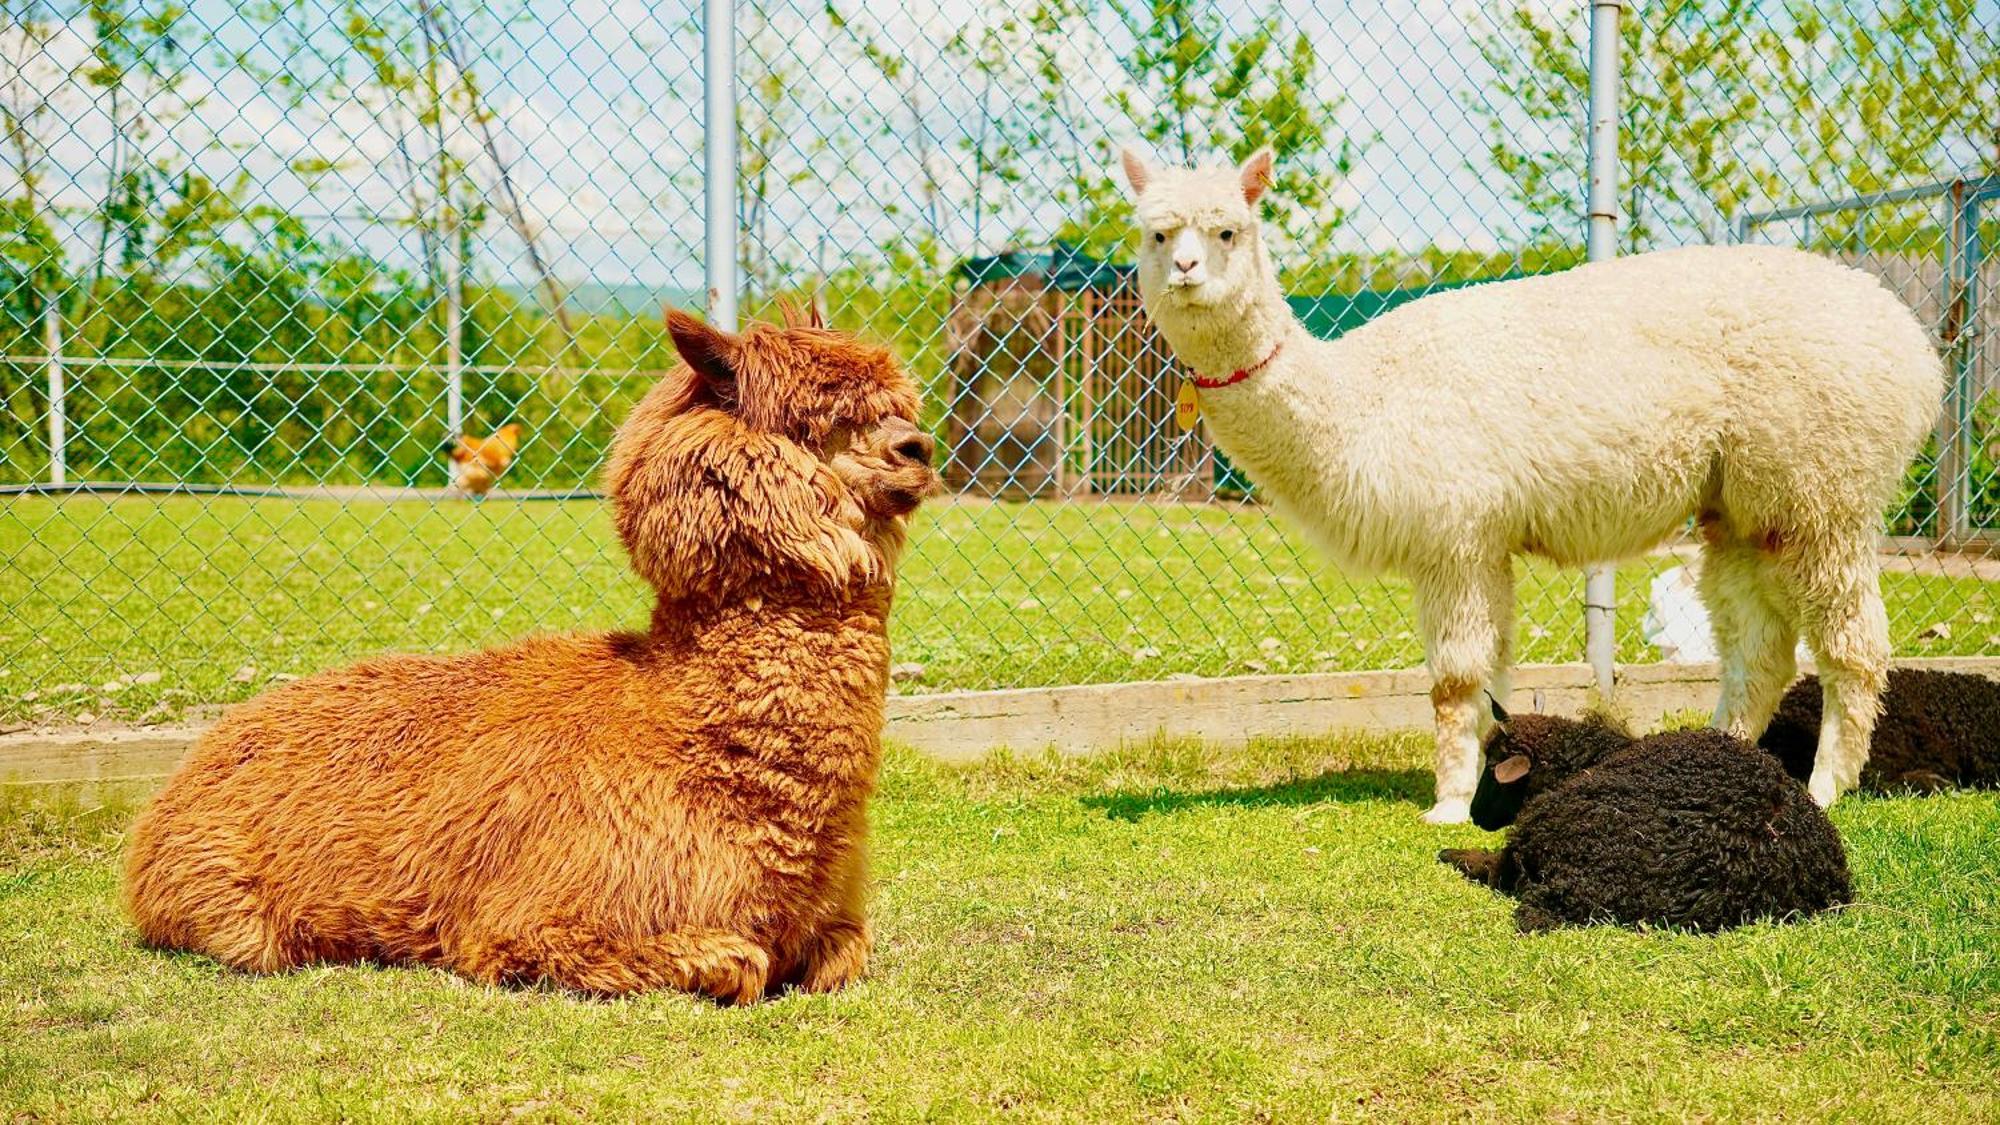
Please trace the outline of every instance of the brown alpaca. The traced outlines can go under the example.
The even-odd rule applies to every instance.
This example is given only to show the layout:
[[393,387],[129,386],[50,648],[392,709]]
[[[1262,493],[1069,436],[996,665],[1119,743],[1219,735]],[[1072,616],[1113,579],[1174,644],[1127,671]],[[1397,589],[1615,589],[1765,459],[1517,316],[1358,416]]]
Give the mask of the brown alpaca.
[[537,638],[470,656],[390,656],[295,682],[236,708],[203,738],[132,832],[124,890],[142,937],[153,946],[200,951],[241,969],[272,972],[315,962],[431,963],[489,983],[547,982],[593,995],[672,987],[745,1003],[787,984],[814,991],[838,988],[861,975],[871,946],[863,902],[865,810],[877,771],[888,658],[886,624],[905,517],[936,485],[911,383],[886,352],[810,325],[724,334],[675,312],[668,325],[684,364],[640,402],[617,437],[607,478],[617,528],[635,568],[658,592],[649,633]]

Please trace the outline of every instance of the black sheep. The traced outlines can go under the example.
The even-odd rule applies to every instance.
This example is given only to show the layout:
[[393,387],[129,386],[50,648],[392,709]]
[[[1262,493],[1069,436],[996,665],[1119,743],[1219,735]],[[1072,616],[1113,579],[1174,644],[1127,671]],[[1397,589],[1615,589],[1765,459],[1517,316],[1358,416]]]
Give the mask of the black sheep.
[[[1988,788],[2000,786],[2000,684],[1979,675],[1923,669],[1892,668],[1859,787],[1870,792],[1935,791],[1959,787]],[[1814,762],[1822,710],[1822,692],[1817,678],[1809,675],[1788,689],[1759,744],[1777,757],[1789,774],[1802,781],[1809,778]]]
[[1570,720],[1538,715],[1511,722],[1495,707],[1499,723],[1488,739],[1488,765],[1474,800],[1474,819],[1484,827],[1513,826],[1502,851],[1447,849],[1439,857],[1475,880],[1517,897],[1516,924],[1525,931],[1604,922],[1676,927],[1709,933],[1762,919],[1801,916],[1851,901],[1851,886],[1844,851],[1830,820],[1772,757],[1721,731],[1672,731],[1636,740],[1602,719]]

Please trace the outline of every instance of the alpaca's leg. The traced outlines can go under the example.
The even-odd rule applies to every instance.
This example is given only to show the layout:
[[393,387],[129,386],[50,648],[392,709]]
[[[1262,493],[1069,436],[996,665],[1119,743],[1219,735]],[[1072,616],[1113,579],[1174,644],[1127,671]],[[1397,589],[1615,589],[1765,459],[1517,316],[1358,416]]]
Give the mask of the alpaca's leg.
[[1707,542],[1697,588],[1709,613],[1721,664],[1721,691],[1713,720],[1713,726],[1752,741],[1762,734],[1796,673],[1797,620],[1780,577],[1771,560],[1755,546],[1742,541],[1717,537]]
[[1871,545],[1863,539],[1854,551],[1794,559],[1792,588],[1799,605],[1807,641],[1815,657],[1823,694],[1822,724],[1808,792],[1824,808],[1857,783],[1868,757],[1891,654],[1886,613],[1880,596],[1878,566]]
[[1423,817],[1429,823],[1462,823],[1469,819],[1470,802],[1479,777],[1481,749],[1480,736],[1481,714],[1488,710],[1484,694],[1498,646],[1479,570],[1427,576],[1416,585],[1417,613],[1425,641],[1426,658],[1433,681],[1431,696],[1434,708],[1436,740],[1436,803]]
[[[1516,605],[1512,559],[1506,558],[1488,571],[1482,590],[1493,633],[1493,644],[1485,692],[1503,707],[1507,706],[1510,693],[1516,629]],[[1483,740],[1492,722],[1492,710],[1485,700],[1479,700],[1479,735]]]
[[290,947],[267,921],[265,907],[253,889],[257,883],[242,870],[227,842],[211,838],[192,839],[159,826],[166,811],[157,809],[144,815],[135,826],[123,884],[127,908],[144,943],[155,948],[199,952],[237,970],[261,973],[285,971],[313,959],[304,951]]
[[514,935],[480,935],[462,942],[447,954],[451,967],[483,983],[513,985],[545,981],[572,991],[609,997],[665,988],[697,993],[735,1004],[747,1004],[764,996],[771,978],[770,958],[765,949],[732,932],[708,929],[690,929],[636,938],[613,938],[585,925],[551,922]]
[[865,851],[857,846],[840,872],[840,908],[836,916],[809,940],[792,975],[794,981],[801,990],[809,992],[833,991],[852,983],[863,975],[872,947],[872,938],[865,914]]

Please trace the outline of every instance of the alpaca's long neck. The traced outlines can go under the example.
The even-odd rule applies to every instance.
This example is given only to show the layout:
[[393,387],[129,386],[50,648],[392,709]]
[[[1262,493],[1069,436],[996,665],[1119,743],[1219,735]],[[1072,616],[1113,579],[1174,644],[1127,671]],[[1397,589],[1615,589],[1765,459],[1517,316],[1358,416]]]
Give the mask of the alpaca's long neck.
[[740,596],[723,605],[706,605],[662,597],[656,602],[649,635],[652,645],[694,662],[716,659],[726,662],[741,652],[762,650],[773,659],[774,674],[809,674],[809,668],[824,661],[873,660],[878,654],[886,661],[886,636],[892,589],[888,583],[876,583],[863,590],[835,598],[816,593],[787,592]]
[[679,697],[702,700],[701,725],[758,732],[750,751],[778,758],[811,757],[827,771],[863,770],[871,775],[877,755],[889,656],[887,625],[892,591],[888,583],[878,583],[840,598],[789,592],[736,598],[723,605],[697,605],[660,599],[647,640],[658,675],[675,679]]
[[1182,366],[1206,378],[1225,378],[1235,371],[1252,369],[1305,333],[1284,298],[1275,274],[1269,274],[1259,283],[1227,300],[1209,306],[1191,307],[1159,306],[1154,318]]

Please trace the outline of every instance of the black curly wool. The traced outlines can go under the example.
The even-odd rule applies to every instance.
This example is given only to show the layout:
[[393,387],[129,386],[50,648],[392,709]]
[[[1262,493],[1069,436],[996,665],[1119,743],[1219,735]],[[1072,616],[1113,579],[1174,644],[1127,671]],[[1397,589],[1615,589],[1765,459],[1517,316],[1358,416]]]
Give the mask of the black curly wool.
[[[1712,932],[1756,921],[1804,916],[1852,900],[1844,849],[1829,819],[1772,757],[1729,735],[1711,730],[1666,732],[1610,748],[1612,740],[1566,719],[1523,726],[1525,717],[1510,724],[1511,748],[1534,758],[1530,776],[1552,766],[1535,794],[1523,803],[1502,851],[1446,851],[1439,856],[1476,880],[1519,898],[1516,921],[1523,931],[1600,923],[1658,926]],[[1534,738],[1554,735],[1567,751],[1584,744],[1599,748],[1600,756],[1586,762],[1583,754],[1545,764],[1535,753]],[[1598,731],[1616,730],[1598,721]]]
[[[1923,669],[1897,668],[1890,671],[1860,788],[1873,792],[1934,791],[1959,787],[2000,788],[2000,684],[1979,675]],[[1812,772],[1822,713],[1822,691],[1817,677],[1807,676],[1788,690],[1759,744],[1776,756],[1791,776],[1806,781]]]
[[[1482,772],[1470,806],[1470,817],[1477,826],[1492,832],[1513,823],[1524,803],[1611,753],[1631,745],[1636,740],[1629,732],[1604,716],[1592,715],[1581,721],[1532,713],[1508,718],[1502,712],[1502,720],[1488,734],[1484,752],[1489,767]],[[1498,782],[1493,766],[1520,753],[1536,763],[1525,775],[1511,782]]]

